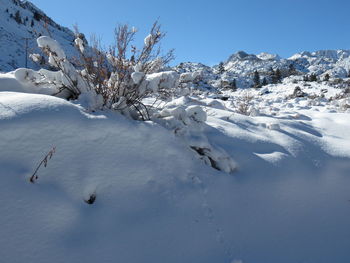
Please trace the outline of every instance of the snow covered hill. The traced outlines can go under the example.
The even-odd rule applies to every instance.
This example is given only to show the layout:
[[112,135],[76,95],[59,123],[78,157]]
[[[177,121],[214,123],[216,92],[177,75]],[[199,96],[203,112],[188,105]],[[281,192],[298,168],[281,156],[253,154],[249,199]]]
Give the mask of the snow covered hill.
[[38,53],[38,49],[36,43],[36,39],[42,35],[48,35],[59,41],[69,56],[78,55],[74,47],[74,33],[69,29],[61,26],[56,23],[42,11],[28,1],[12,0],[0,0],[0,71],[4,72],[11,71],[17,68],[23,67],[27,67],[37,69],[38,65],[32,62],[29,58],[29,54],[34,53]]

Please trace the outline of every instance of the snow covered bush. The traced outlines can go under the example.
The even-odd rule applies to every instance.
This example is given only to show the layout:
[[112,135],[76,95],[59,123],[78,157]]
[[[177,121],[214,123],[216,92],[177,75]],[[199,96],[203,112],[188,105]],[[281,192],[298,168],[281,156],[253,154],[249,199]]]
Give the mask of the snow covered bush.
[[[167,63],[173,59],[173,49],[162,56],[159,44],[165,34],[161,32],[159,23],[155,21],[150,32],[145,38],[143,47],[139,49],[132,45],[137,30],[126,25],[119,25],[115,31],[115,43],[107,51],[102,49],[99,41],[93,40],[92,45],[88,47],[84,35],[76,32],[75,44],[81,56],[73,61],[69,61],[64,51],[56,41],[46,36],[37,38],[38,45],[47,57],[49,66],[59,69],[56,71],[41,70],[37,72],[27,69],[21,69],[17,74],[20,81],[25,84],[35,86],[50,86],[52,95],[56,95],[67,98],[77,99],[90,110],[94,110],[106,108],[119,111],[133,118],[147,120],[150,116],[147,108],[142,101],[145,97],[153,93],[159,92],[163,89],[178,87],[179,76],[176,72],[170,71],[160,72]],[[32,54],[32,58],[37,61],[42,61],[38,54]]]
[[80,53],[80,57],[78,66],[83,68],[81,74],[85,80],[93,86],[97,93],[103,97],[103,105],[108,108],[121,111],[126,115],[130,115],[135,118],[148,119],[150,118],[147,107],[143,104],[142,100],[147,96],[160,90],[177,86],[179,76],[174,72],[159,72],[167,63],[173,59],[173,51],[171,50],[163,56],[161,52],[159,45],[165,34],[161,32],[160,25],[156,21],[152,27],[150,33],[145,37],[143,47],[139,49],[132,45],[137,30],[133,27],[126,25],[121,25],[116,28],[115,33],[115,43],[110,47],[108,51],[103,51],[98,41],[93,41],[91,49],[85,49],[83,38],[77,37],[75,43]]
[[[51,67],[59,69],[56,71],[51,71],[43,69],[36,71],[29,69],[20,69],[16,70],[15,75],[16,79],[20,81],[22,84],[33,87],[33,91],[35,88],[42,89],[48,89],[47,94],[53,95],[70,99],[80,99],[89,110],[95,110],[103,107],[103,97],[98,92],[90,81],[82,74],[83,70],[77,70],[69,60],[58,42],[46,36],[42,36],[37,39],[37,44],[48,58],[48,63]],[[32,57],[36,58],[38,57],[33,55]]]
[[244,115],[251,116],[255,116],[259,114],[259,110],[258,109],[254,107],[253,102],[254,96],[248,92],[243,92],[241,95],[241,96],[236,97],[236,100],[234,104],[236,111],[237,112]]

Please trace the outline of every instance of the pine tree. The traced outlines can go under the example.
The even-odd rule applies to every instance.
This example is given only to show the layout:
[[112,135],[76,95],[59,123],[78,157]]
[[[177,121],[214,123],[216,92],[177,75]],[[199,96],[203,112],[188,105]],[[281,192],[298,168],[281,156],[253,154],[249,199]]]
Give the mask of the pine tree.
[[39,21],[43,18],[41,14],[36,11],[34,11],[34,15],[33,18],[38,21]]
[[331,76],[327,73],[326,75],[325,73],[324,80],[325,81],[329,81],[330,77]]
[[276,74],[273,68],[271,67],[270,66],[269,73],[271,79],[271,83],[274,84],[276,84],[278,81],[276,77]]
[[268,83],[266,77],[264,77],[262,82],[262,86],[264,86],[268,85]]
[[294,64],[290,64],[289,66],[288,75],[295,75],[296,71]]
[[260,75],[258,71],[255,71],[254,73],[253,80],[254,84],[254,88],[259,88],[261,87],[260,80]]
[[275,72],[275,74],[277,82],[280,82],[282,80],[282,76],[281,72],[279,68],[277,68]]
[[230,85],[232,90],[235,91],[237,90],[236,81],[236,79],[233,79],[231,83],[231,85]]
[[309,78],[310,81],[312,82],[317,81],[317,77],[315,73],[312,73]]
[[219,74],[223,74],[225,72],[224,63],[222,62],[220,62],[218,66],[218,70]]
[[14,19],[18,24],[21,24],[22,23],[22,19],[19,11],[18,10],[15,14]]

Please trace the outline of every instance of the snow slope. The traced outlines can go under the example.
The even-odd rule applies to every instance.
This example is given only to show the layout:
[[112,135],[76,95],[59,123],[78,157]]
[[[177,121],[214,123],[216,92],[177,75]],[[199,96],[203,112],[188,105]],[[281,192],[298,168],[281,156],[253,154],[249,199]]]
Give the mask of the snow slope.
[[[106,112],[88,113],[80,106],[52,96],[0,91],[0,201],[0,257],[3,262],[214,262],[274,263],[317,262],[348,262],[350,258],[348,247],[350,240],[350,206],[349,202],[350,166],[350,115],[332,110],[321,111],[315,106],[296,105],[292,107],[282,107],[272,114],[263,114],[253,117],[236,113],[231,100],[224,101],[200,97],[174,102],[200,106],[207,112],[208,118],[204,131],[210,141],[221,147],[237,161],[238,169],[232,176],[205,166],[180,139],[155,123],[130,121],[115,113]],[[28,179],[39,162],[54,145],[57,149],[46,168],[40,168],[37,183],[31,184]],[[266,104],[271,103],[273,93],[281,105],[287,104],[276,91],[266,95]],[[98,198],[92,206],[84,203],[94,192]]]
[[[28,1],[10,0],[0,0],[0,72],[7,72],[22,67],[26,67],[26,55],[28,68],[38,69],[38,65],[32,62],[29,58],[29,54],[34,53],[40,53],[35,40],[41,35],[50,36],[58,41],[63,47],[69,57],[78,56],[74,46],[74,41],[75,37],[73,32],[69,29],[61,26],[56,23],[44,13],[44,12]],[[17,11],[19,15],[18,21],[15,20]]]

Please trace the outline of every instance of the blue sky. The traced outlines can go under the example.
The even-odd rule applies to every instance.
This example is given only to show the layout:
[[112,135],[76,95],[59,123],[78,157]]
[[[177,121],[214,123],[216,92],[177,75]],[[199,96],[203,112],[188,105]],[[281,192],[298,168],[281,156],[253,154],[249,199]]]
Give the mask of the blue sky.
[[350,0],[264,0],[217,0],[213,1],[199,0],[178,0],[174,1],[160,0],[130,0],[117,1],[111,0],[62,0],[58,1],[38,0],[31,1],[44,11],[58,23],[71,28],[73,24],[78,24],[80,31],[88,36],[94,33],[102,38],[103,42],[107,45],[113,41],[113,29],[119,23],[127,23],[138,28],[139,43],[147,33],[153,22],[158,18],[167,35],[163,42],[163,49],[175,48],[176,59],[175,63],[187,61],[200,62],[211,65],[227,59],[229,55],[241,50],[251,53],[269,52],[278,54],[284,57],[288,57],[297,52],[306,50],[311,51],[322,49],[350,49],[350,21],[349,16]]

